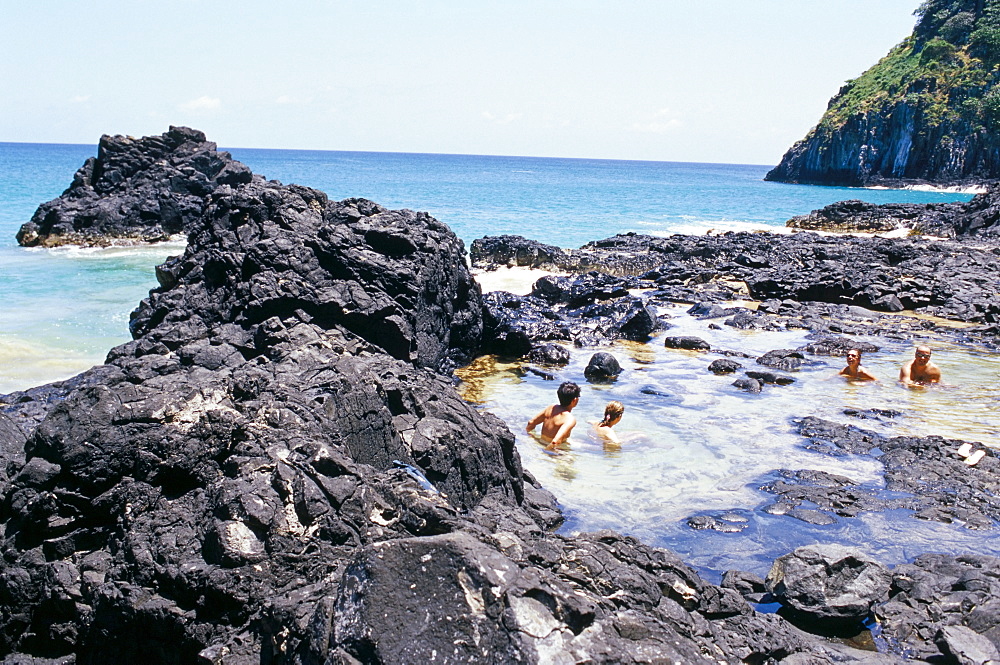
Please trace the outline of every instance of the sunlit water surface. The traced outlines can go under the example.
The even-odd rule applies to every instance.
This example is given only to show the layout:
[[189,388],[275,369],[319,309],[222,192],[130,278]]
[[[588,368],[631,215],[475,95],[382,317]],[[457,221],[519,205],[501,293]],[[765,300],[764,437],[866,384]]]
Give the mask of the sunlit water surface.
[[[447,224],[468,244],[485,235],[513,233],[569,248],[627,230],[658,235],[716,229],[741,230],[782,227],[786,219],[842,199],[859,198],[875,203],[968,201],[969,194],[798,186],[762,181],[768,166],[576,159],[289,150],[235,149],[232,156],[267,178],[319,188],[333,199],[364,196],[387,206],[426,211]],[[0,143],[0,268],[0,394],[67,377],[103,360],[108,348],[128,340],[127,315],[156,283],[152,267],[181,248],[159,247],[129,253],[28,250],[16,246],[15,235],[21,225],[30,220],[38,205],[61,194],[85,159],[96,154],[96,146]]]
[[[742,351],[757,357],[772,349],[795,348],[808,342],[805,331],[770,332],[707,328],[710,322],[694,320],[681,306],[665,309],[675,327],[646,344],[622,341],[604,349],[572,350],[572,360],[551,382],[523,369],[522,364],[485,356],[462,372],[462,396],[501,417],[516,435],[524,465],[559,499],[567,518],[564,533],[610,528],[674,550],[711,577],[733,568],[765,574],[774,558],[808,542],[833,542],[858,546],[891,565],[925,552],[976,552],[1000,554],[1000,534],[917,520],[907,511],[865,514],[827,526],[814,526],[787,516],[773,516],[759,510],[776,499],[758,488],[773,478],[775,469],[815,469],[848,477],[869,486],[882,488],[882,465],[872,456],[852,455],[834,457],[807,450],[795,429],[795,419],[811,415],[876,431],[886,435],[939,435],[997,446],[1000,429],[1000,359],[988,353],[931,341],[947,386],[909,390],[896,383],[900,364],[912,356],[913,343],[861,337],[883,348],[879,353],[866,354],[862,364],[882,380],[876,383],[850,383],[835,375],[843,365],[842,359],[814,356],[818,364],[792,373],[796,382],[787,386],[766,386],[760,395],[746,394],[731,385],[735,376],[714,376],[706,367],[720,355],[665,349],[663,335],[698,335],[716,348]],[[583,388],[571,445],[554,454],[523,430],[527,420],[556,399],[555,390],[561,380],[576,380]],[[592,353],[601,350],[612,352],[625,369],[617,382],[609,385],[587,384],[582,373]],[[731,511],[749,523],[742,534],[692,530],[686,523],[689,516]],[[620,400],[627,409],[616,430],[624,442],[619,448],[603,444],[592,432],[608,400]],[[860,420],[844,414],[845,409],[894,409],[902,414],[890,420]],[[733,358],[749,369],[763,369],[751,359]]]

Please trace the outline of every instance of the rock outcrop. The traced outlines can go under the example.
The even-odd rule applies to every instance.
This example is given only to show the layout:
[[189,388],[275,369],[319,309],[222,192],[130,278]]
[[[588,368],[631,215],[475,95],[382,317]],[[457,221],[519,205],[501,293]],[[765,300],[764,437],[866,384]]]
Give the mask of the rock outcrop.
[[[626,279],[631,288],[646,288],[653,302],[715,303],[749,297],[764,302],[764,312],[773,304],[795,314],[806,327],[823,327],[821,322],[803,314],[801,302],[817,302],[887,312],[909,309],[963,321],[993,324],[1000,322],[1000,306],[993,295],[1000,290],[1000,281],[994,269],[999,249],[969,241],[942,242],[915,238],[822,237],[808,232],[785,236],[761,233],[730,233],[714,236],[671,236],[667,238],[625,234],[589,243],[578,249],[547,251],[543,264],[570,273],[597,270]],[[535,247],[540,243],[511,236],[472,242],[471,253],[474,266],[482,268],[511,265],[539,267],[533,252],[517,252],[518,246]],[[537,319],[522,307],[518,325],[528,327]],[[557,320],[540,314],[537,320],[551,329]],[[548,339],[571,339],[571,333],[565,335]],[[732,321],[743,326],[752,321]]]
[[793,217],[785,223],[787,227],[808,230],[847,233],[879,233],[905,230],[911,234],[953,238],[969,237],[995,239],[1000,233],[1000,188],[994,183],[984,192],[976,195],[971,201],[939,204],[874,204],[856,200],[843,201],[834,203],[804,215]]
[[21,246],[96,245],[144,243],[168,239],[172,235],[186,233],[199,221],[210,194],[222,184],[235,185],[249,183],[253,175],[246,166],[232,159],[228,153],[216,151],[216,144],[207,141],[204,133],[184,127],[172,127],[163,135],[139,138],[104,135],[99,142],[97,158],[89,158],[76,173],[70,186],[60,197],[40,205],[30,221],[20,227],[16,237]]
[[914,33],[864,74],[846,83],[831,101],[820,123],[786,153],[779,164],[766,175],[767,180],[808,184],[855,186],[915,182],[948,185],[977,183],[1000,177],[1000,140],[996,131],[1000,118],[1000,79],[994,66],[1000,59],[1000,5],[994,0],[930,0],[921,4]]

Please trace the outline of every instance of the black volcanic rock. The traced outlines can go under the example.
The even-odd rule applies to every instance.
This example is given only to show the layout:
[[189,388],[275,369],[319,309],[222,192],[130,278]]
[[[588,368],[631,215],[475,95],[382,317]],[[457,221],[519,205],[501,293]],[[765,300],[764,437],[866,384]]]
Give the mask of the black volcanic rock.
[[[785,236],[759,233],[727,233],[716,236],[672,236],[668,238],[623,234],[561,253],[559,268],[573,274],[597,269],[610,275],[638,278],[634,287],[654,289],[648,293],[648,303],[697,303],[707,312],[707,304],[745,298],[776,303],[780,315],[794,315],[800,327],[822,327],[831,310],[809,317],[802,303],[819,303],[858,308],[842,311],[854,317],[871,318],[881,311],[898,311],[900,307],[968,322],[993,323],[1000,321],[1000,306],[993,295],[1000,289],[1000,278],[994,268],[1000,249],[974,240],[934,241],[915,238],[902,239],[817,236],[808,232]],[[740,255],[768,255],[769,266],[758,269],[735,261]],[[494,265],[485,253],[478,258],[480,267]],[[752,315],[753,325],[768,325]]]
[[743,365],[735,361],[727,359],[716,359],[708,366],[708,370],[718,375],[721,374],[729,374],[734,372],[743,367]]
[[[215,186],[189,232],[188,249],[158,269],[158,284],[132,317],[133,341],[111,350],[106,363],[68,381],[0,397],[0,656],[4,663],[101,663],[108,662],[261,664],[464,662],[899,663],[897,655],[860,652],[796,629],[779,615],[758,613],[739,593],[763,599],[755,577],[731,571],[724,586],[710,585],[672,553],[608,531],[566,537],[550,532],[562,519],[556,500],[522,469],[513,434],[498,419],[458,398],[449,369],[483,349],[506,311],[507,342],[537,348],[533,332],[516,328],[519,310],[536,312],[563,341],[606,338],[614,311],[654,314],[655,304],[619,290],[655,286],[664,301],[718,302],[743,291],[756,274],[782,272],[791,258],[802,271],[772,280],[776,289],[799,285],[849,257],[845,246],[806,237],[785,250],[744,234],[717,240],[616,237],[545,260],[609,266],[604,275],[555,281],[536,296],[481,295],[465,266],[462,242],[427,214],[389,210],[361,198],[331,203],[320,191],[254,179]],[[925,519],[962,520],[972,528],[988,528],[998,514],[995,454],[970,469],[950,452],[956,443],[935,437],[885,437],[813,418],[800,423],[807,447],[833,454],[883,453],[889,497],[844,477],[811,470],[788,471],[765,489],[780,495],[772,512],[820,523],[871,509],[909,508]],[[986,646],[973,635],[945,628],[959,622],[993,640],[997,624],[989,599],[993,562],[968,558],[982,573],[917,559],[924,572],[894,576],[889,599],[873,608],[899,646],[914,638],[928,660]],[[840,301],[800,303],[774,299],[759,315],[776,321],[848,326],[876,315]],[[986,258],[868,244],[859,246],[888,265],[948,271]],[[749,527],[750,510],[691,518],[723,535]],[[907,294],[924,293],[926,283],[898,287]],[[803,627],[823,634],[822,617]],[[851,293],[853,281],[830,299]],[[975,309],[978,295],[960,301]],[[968,605],[952,594],[970,592]]]
[[534,348],[551,341],[571,341],[578,346],[592,346],[618,339],[647,341],[653,332],[665,325],[643,299],[628,293],[639,281],[635,279],[625,279],[598,272],[589,272],[572,279],[559,276],[544,276],[534,283],[531,295],[521,296],[502,291],[485,294],[483,317],[485,327],[483,351],[518,357],[526,355]]
[[[309,585],[338,578],[354,549],[388,538],[447,533],[481,505],[499,501],[508,510],[489,509],[491,525],[515,518],[519,530],[544,528],[552,501],[543,491],[532,489],[528,500],[512,436],[498,420],[478,414],[457,396],[442,371],[470,357],[481,335],[479,291],[461,260],[462,244],[447,228],[424,214],[389,211],[362,199],[333,204],[314,190],[260,182],[217,189],[174,272],[173,285],[153,291],[132,317],[134,341],[113,349],[97,381],[81,380],[48,405],[23,447],[24,461],[5,453],[9,482],[3,493],[5,606],[2,653],[76,654],[85,661],[193,662],[198,653],[230,653],[235,661],[280,649],[288,629],[279,615],[293,596],[309,597]],[[22,439],[18,408],[40,401],[19,398],[1,424],[5,452]],[[435,489],[428,492],[397,468],[396,461],[418,471]],[[53,606],[51,597],[67,597],[69,608]],[[142,643],[125,638],[144,626]]]
[[529,354],[529,360],[536,363],[551,365],[567,365],[570,359],[570,351],[564,346],[553,343],[546,343],[533,347]]
[[797,654],[829,662],[852,662],[849,652],[796,630],[776,616],[758,615],[735,591],[709,585],[671,553],[607,531],[567,538],[549,532],[561,519],[555,499],[523,472],[512,434],[498,419],[459,399],[447,371],[479,350],[483,336],[481,295],[464,264],[462,242],[428,214],[388,210],[363,199],[329,202],[322,192],[255,179],[214,187],[181,255],[160,268],[157,287],[132,315],[133,341],[111,350],[106,364],[69,381],[0,398],[0,599],[0,655],[7,663],[108,662],[257,664],[463,662],[552,662],[555,653],[594,663],[765,661]]
[[606,352],[597,352],[591,357],[584,371],[584,376],[589,380],[593,382],[607,382],[614,381],[621,373],[623,369],[615,356]]
[[151,242],[189,231],[198,221],[211,193],[221,185],[249,184],[253,176],[250,170],[225,152],[217,152],[215,143],[208,142],[202,132],[184,127],[170,127],[169,131],[161,135],[138,139],[122,136],[102,136],[96,158],[89,158],[77,172],[69,188],[58,198],[40,205],[30,221],[22,226],[16,236],[21,246],[52,246],[68,244],[103,245],[119,242]]
[[900,229],[911,229],[917,232],[932,235],[953,236],[955,221],[962,213],[965,204],[959,203],[929,204],[874,204],[856,200],[847,200],[834,203],[804,215],[793,217],[786,222],[786,226],[805,230],[850,233],[877,233],[893,231]]
[[874,604],[887,599],[890,586],[890,573],[886,567],[859,551],[835,545],[813,545],[800,548],[776,560],[766,580],[768,592],[798,613],[821,619],[843,620],[857,624],[868,615]]
[[667,336],[664,341],[664,345],[666,348],[687,350],[704,351],[710,350],[710,344],[701,338],[693,336]]

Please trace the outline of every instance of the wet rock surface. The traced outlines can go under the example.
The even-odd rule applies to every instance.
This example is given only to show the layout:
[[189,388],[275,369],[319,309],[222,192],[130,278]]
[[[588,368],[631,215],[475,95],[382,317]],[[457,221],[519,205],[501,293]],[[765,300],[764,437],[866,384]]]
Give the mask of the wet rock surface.
[[785,226],[805,230],[850,233],[854,232],[871,233],[906,230],[912,233],[948,238],[967,237],[995,239],[1000,233],[997,223],[1000,218],[1000,184],[992,182],[986,191],[977,195],[969,202],[934,204],[873,204],[856,200],[841,201],[788,220]]
[[484,297],[484,351],[507,356],[519,357],[529,354],[533,348],[555,341],[571,343],[577,346],[592,346],[618,339],[647,341],[654,332],[669,325],[659,320],[643,298],[629,294],[629,290],[639,285],[638,280],[617,278],[601,272],[591,272],[572,279],[564,277],[543,277],[536,282],[530,295],[521,296],[501,291],[491,292]]

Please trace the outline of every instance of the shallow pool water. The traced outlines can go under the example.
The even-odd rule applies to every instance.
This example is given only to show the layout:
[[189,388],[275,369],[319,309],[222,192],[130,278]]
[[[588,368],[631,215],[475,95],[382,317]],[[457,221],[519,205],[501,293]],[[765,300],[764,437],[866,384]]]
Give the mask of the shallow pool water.
[[[947,386],[908,390],[896,382],[900,364],[912,356],[913,342],[860,337],[883,348],[865,356],[862,364],[882,380],[876,383],[850,383],[836,376],[843,359],[809,355],[813,364],[791,374],[796,382],[787,386],[766,385],[760,395],[749,395],[731,386],[735,376],[715,376],[706,367],[721,355],[663,348],[664,335],[697,335],[717,349],[741,351],[757,357],[772,349],[792,349],[808,343],[807,331],[745,331],[722,325],[719,331],[685,314],[686,305],[664,309],[675,326],[647,343],[620,342],[603,349],[571,349],[573,360],[550,381],[525,370],[523,364],[485,356],[460,373],[462,396],[501,417],[515,433],[524,465],[560,500],[567,518],[564,533],[610,528],[674,550],[711,577],[734,567],[765,575],[774,557],[811,542],[836,542],[858,546],[890,564],[906,561],[923,551],[1000,553],[1000,532],[971,531],[962,526],[923,522],[902,511],[863,514],[853,519],[838,517],[835,524],[818,526],[760,511],[775,498],[759,489],[779,469],[818,469],[881,488],[882,465],[872,456],[851,455],[835,457],[804,449],[804,439],[795,433],[795,419],[811,415],[888,434],[939,435],[1000,446],[1000,359],[986,352],[928,339]],[[524,431],[525,421],[556,399],[556,388],[562,380],[574,380],[584,389],[576,411],[578,425],[566,449],[553,453]],[[587,384],[582,373],[592,353],[601,350],[613,353],[625,369],[617,382],[609,385]],[[616,429],[624,443],[619,447],[603,444],[591,431],[608,401],[615,399],[626,405],[624,417]],[[725,512],[748,525],[741,533],[698,532],[686,525],[688,516]],[[846,409],[899,411],[899,417],[864,421],[844,414]],[[763,369],[751,359],[733,358],[749,369]]]

